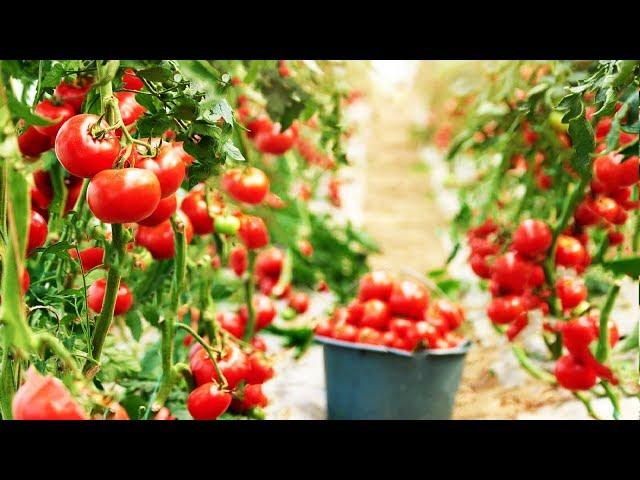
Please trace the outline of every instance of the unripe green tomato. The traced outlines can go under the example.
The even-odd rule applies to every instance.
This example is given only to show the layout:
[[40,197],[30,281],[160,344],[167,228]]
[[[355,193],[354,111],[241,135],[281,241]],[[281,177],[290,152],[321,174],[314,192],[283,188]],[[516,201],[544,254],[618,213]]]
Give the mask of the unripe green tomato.
[[240,226],[240,220],[236,216],[230,215],[224,216],[220,215],[215,217],[215,222],[214,224],[216,233],[223,234],[232,235],[236,234]]
[[297,315],[297,313],[293,308],[289,307],[287,307],[282,313],[281,315],[284,320],[290,320],[294,319]]
[[553,129],[559,132],[567,132],[569,127],[568,124],[561,122],[564,115],[563,113],[556,111],[552,111],[549,115],[548,120]]

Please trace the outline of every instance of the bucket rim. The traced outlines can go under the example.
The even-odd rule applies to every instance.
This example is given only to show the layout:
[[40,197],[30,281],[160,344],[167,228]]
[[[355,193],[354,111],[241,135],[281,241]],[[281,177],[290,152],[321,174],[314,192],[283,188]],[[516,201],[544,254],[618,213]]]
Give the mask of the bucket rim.
[[408,358],[431,356],[463,355],[467,353],[471,346],[471,340],[467,339],[459,345],[453,348],[441,349],[410,351],[392,348],[384,346],[366,344],[344,341],[320,335],[315,335],[314,340],[322,344],[348,348],[353,350],[368,351],[380,353],[387,353]]

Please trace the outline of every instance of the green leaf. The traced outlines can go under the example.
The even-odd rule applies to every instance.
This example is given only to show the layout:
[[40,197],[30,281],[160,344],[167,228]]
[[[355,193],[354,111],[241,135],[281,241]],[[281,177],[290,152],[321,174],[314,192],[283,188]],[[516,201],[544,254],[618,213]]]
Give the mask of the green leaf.
[[13,115],[25,120],[26,124],[31,125],[44,126],[53,125],[54,123],[39,116],[33,113],[30,107],[16,99],[12,92],[8,89],[7,94],[9,108]]
[[212,109],[212,114],[215,120],[219,118],[223,118],[226,123],[232,125],[233,123],[233,112],[227,101],[224,98],[220,100],[216,104]]
[[625,274],[633,278],[636,278],[640,276],[640,256],[635,256],[604,262],[603,263],[603,267],[608,270],[615,273],[620,274]]
[[129,328],[133,337],[136,341],[140,340],[142,333],[142,322],[139,313],[136,309],[133,309],[128,312],[125,317],[125,323]]
[[230,139],[223,145],[223,151],[231,158],[237,161],[245,161],[244,157],[238,148],[237,148]]
[[169,69],[164,67],[157,66],[136,71],[137,76],[153,82],[164,82],[171,79],[174,73]]
[[591,174],[592,154],[595,150],[595,143],[594,132],[590,122],[586,120],[584,113],[569,122],[569,128],[568,132],[571,138],[575,154],[571,159],[573,167],[584,177]]

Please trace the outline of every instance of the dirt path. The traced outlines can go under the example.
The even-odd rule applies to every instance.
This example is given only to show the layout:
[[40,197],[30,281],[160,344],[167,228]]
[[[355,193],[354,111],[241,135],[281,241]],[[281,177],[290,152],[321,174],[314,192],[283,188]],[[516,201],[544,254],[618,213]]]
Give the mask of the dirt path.
[[[447,227],[436,205],[429,201],[429,185],[421,171],[417,145],[410,139],[411,103],[417,98],[408,91],[401,97],[389,98],[376,91],[369,99],[372,111],[367,147],[366,190],[364,201],[364,227],[378,242],[382,250],[381,254],[371,257],[372,268],[400,272],[405,266],[421,272],[441,266],[447,255],[438,236],[438,231]],[[571,397],[567,392],[559,392],[541,382],[530,379],[521,386],[509,388],[504,387],[491,372],[491,367],[497,356],[496,349],[474,346],[468,356],[460,388],[456,400],[453,417],[459,419],[511,419],[524,412],[566,401]]]

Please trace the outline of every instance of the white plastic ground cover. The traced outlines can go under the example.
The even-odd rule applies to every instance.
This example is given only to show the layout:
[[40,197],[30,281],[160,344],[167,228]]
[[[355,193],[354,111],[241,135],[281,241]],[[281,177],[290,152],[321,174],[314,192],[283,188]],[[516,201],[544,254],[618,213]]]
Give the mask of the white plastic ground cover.
[[[460,302],[465,310],[468,319],[473,325],[475,336],[481,345],[494,347],[500,351],[498,360],[492,365],[492,370],[504,387],[512,387],[520,385],[527,380],[528,374],[522,369],[511,351],[510,344],[504,336],[498,335],[492,327],[485,311],[491,295],[480,288],[478,278],[468,264],[469,248],[465,244],[447,269],[450,276],[464,281],[470,285],[470,289]],[[473,162],[463,156],[457,157],[452,174],[449,170],[449,164],[445,161],[441,152],[432,147],[426,147],[421,152],[421,157],[428,169],[427,174],[436,204],[447,219],[451,221],[459,209],[459,200],[455,188],[447,188],[451,177],[460,182],[465,182],[474,178],[475,174]],[[628,334],[640,317],[638,302],[640,295],[638,281],[625,277],[611,316],[615,321],[621,335]],[[557,407],[544,407],[536,411],[523,414],[517,418],[530,419],[576,419],[589,418],[582,403],[572,401]],[[531,315],[529,325],[518,335],[518,340],[530,354],[544,354],[546,347],[538,332],[540,331],[542,319],[540,315]],[[622,418],[640,420],[640,399],[630,398],[621,402]],[[595,411],[605,418],[612,418],[612,409],[607,399],[597,399],[593,402]],[[446,250],[450,251],[454,246],[448,232],[440,232],[440,238]]]

